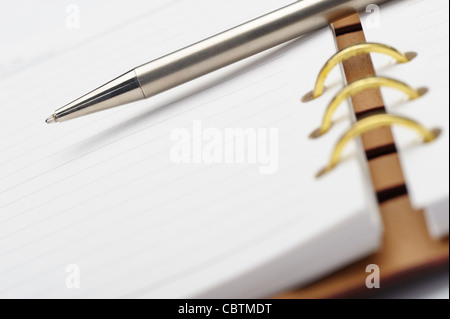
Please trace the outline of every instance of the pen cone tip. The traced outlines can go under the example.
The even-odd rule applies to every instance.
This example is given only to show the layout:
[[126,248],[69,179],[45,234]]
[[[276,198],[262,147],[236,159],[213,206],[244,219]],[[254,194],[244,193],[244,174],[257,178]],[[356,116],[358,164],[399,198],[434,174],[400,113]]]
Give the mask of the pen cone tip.
[[45,121],[47,124],[56,123],[56,120],[54,115],[52,115],[48,117]]

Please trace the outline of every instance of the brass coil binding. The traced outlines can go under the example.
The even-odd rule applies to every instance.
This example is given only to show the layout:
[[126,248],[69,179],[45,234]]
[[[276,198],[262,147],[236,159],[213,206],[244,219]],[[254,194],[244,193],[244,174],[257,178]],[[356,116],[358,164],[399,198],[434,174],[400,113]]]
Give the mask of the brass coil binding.
[[439,129],[428,129],[415,121],[404,117],[388,114],[380,114],[369,117],[357,122],[340,138],[335,147],[330,158],[329,162],[326,167],[317,174],[317,177],[319,177],[335,168],[339,164],[342,152],[349,141],[365,133],[378,128],[394,125],[400,125],[411,129],[419,133],[422,137],[424,142],[427,143],[434,141],[439,136],[441,132]]
[[386,77],[368,77],[354,82],[341,90],[330,103],[325,112],[320,129],[312,133],[310,137],[314,138],[318,137],[329,131],[332,125],[332,119],[333,115],[341,103],[350,97],[352,97],[357,94],[366,90],[381,87],[388,87],[402,91],[409,96],[409,100],[413,100],[419,98],[427,92],[427,88],[421,88],[415,89],[402,82]]
[[397,60],[398,63],[406,63],[415,58],[417,54],[413,52],[402,53],[390,46],[379,43],[371,43],[367,42],[350,46],[338,52],[329,59],[322,68],[318,75],[314,89],[303,97],[303,102],[307,102],[321,96],[325,89],[325,82],[328,75],[338,64],[352,57],[363,54],[374,53],[381,53],[392,57]]
[[[415,121],[401,116],[386,114],[378,114],[363,119],[355,123],[338,141],[333,151],[327,166],[318,173],[317,178],[332,170],[338,165],[341,159],[341,155],[346,145],[352,140],[374,129],[395,125],[406,127],[419,133],[422,137],[425,143],[434,141],[440,134],[440,129],[428,129]],[[323,117],[320,128],[314,131],[309,137],[316,138],[328,132],[331,128],[333,115],[341,103],[347,99],[366,90],[383,87],[387,87],[399,90],[403,92],[412,100],[417,99],[424,95],[428,90],[425,88],[413,88],[405,83],[388,77],[375,76],[360,79],[343,88],[332,100],[329,104]],[[333,68],[342,62],[356,55],[371,53],[380,53],[388,55],[396,59],[398,63],[406,63],[412,60],[416,55],[415,53],[402,53],[392,47],[378,43],[361,43],[346,48],[340,51],[331,57],[322,68],[316,81],[315,88],[309,93],[304,96],[303,101],[306,102],[320,97],[324,91],[326,78]]]

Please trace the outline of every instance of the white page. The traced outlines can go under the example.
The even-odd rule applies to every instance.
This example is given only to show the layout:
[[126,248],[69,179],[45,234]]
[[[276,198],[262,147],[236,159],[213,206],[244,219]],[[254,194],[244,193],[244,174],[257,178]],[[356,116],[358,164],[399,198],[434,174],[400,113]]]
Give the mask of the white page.
[[[326,163],[338,137],[350,124],[349,116],[340,121],[329,134],[318,140],[308,140],[309,133],[318,126],[326,105],[339,88],[335,87],[322,98],[309,104],[302,104],[299,97],[312,88],[318,69],[335,50],[332,31],[325,29],[313,35],[246,60],[149,100],[50,127],[44,124],[44,118],[56,108],[135,66],[289,3],[271,0],[257,1],[224,1],[186,0],[169,2],[168,6],[149,16],[102,34],[98,37],[2,80],[0,96],[6,122],[0,128],[0,297],[193,297],[202,295],[255,270],[264,265],[271,265],[272,277],[264,277],[265,282],[241,286],[243,296],[263,296],[291,285],[304,283],[375,250],[379,245],[381,229],[365,165],[356,142],[349,145],[345,161],[332,172],[317,181],[315,175]],[[175,164],[169,156],[174,143],[169,137],[175,128],[191,128],[195,120],[200,120],[204,128],[278,128],[278,171],[271,175],[260,174],[261,164]],[[66,280],[72,273],[65,272],[70,264],[79,268],[80,289],[67,289]],[[290,277],[279,281],[283,268],[277,262],[291,262],[283,267],[291,269]],[[341,83],[342,79],[337,69],[330,78],[330,83]],[[304,256],[293,253],[305,251],[310,244],[318,250]],[[195,7],[196,16],[185,15]],[[231,289],[221,293],[240,295]],[[142,5],[137,11],[142,12],[149,8]]]
[[384,99],[389,112],[402,115],[413,119],[430,128],[440,128],[443,132],[436,141],[426,144],[421,143],[421,138],[415,133],[403,128],[394,127],[394,133],[400,152],[401,161],[413,205],[418,209],[425,208],[430,231],[434,237],[447,236],[449,228],[449,114],[449,1],[430,0],[426,1],[411,1],[394,2],[381,9],[380,20],[380,29],[367,27],[365,31],[368,41],[386,43],[402,51],[414,51],[419,55],[408,64],[387,66],[393,61],[380,55],[373,55],[378,74],[392,77],[401,80],[414,87],[426,87],[430,90],[426,95],[414,101],[407,101],[403,93],[399,93],[389,89],[383,90]]

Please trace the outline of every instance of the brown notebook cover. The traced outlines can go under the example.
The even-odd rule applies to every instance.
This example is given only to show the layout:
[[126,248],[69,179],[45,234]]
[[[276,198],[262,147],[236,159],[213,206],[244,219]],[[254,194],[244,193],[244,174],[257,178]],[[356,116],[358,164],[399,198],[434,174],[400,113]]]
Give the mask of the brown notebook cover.
[[[381,288],[372,290],[381,290],[385,283],[392,283],[413,273],[448,264],[449,254],[449,239],[435,240],[430,238],[422,211],[414,210],[411,205],[395,142],[390,128],[380,128],[364,134],[362,140],[369,166],[372,181],[378,200],[385,231],[381,249],[376,253],[308,286],[276,296],[276,298],[333,298],[359,296],[358,294],[371,291],[366,287],[366,267],[371,264],[379,265]],[[339,50],[354,44],[366,42],[362,25],[358,13],[337,21],[332,24],[335,35],[337,46]],[[371,89],[358,94],[352,98],[352,102],[356,119],[360,120],[369,116],[386,113],[382,96],[379,89]],[[348,84],[361,78],[376,75],[370,54],[354,56],[343,63],[344,72]]]

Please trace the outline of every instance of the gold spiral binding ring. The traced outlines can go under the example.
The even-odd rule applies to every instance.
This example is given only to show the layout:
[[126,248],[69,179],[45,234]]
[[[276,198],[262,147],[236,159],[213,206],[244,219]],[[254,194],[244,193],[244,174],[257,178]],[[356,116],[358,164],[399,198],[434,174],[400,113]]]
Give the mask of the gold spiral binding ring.
[[323,94],[325,81],[329,73],[340,63],[354,56],[371,53],[381,53],[392,57],[397,60],[398,63],[406,63],[412,60],[417,54],[412,52],[402,53],[390,46],[379,43],[360,43],[348,47],[338,52],[328,60],[321,70],[316,81],[315,87],[312,92],[305,95],[302,101],[305,102],[318,98]]
[[369,131],[382,127],[390,126],[394,124],[407,127],[418,132],[422,136],[425,143],[435,140],[440,134],[442,130],[436,129],[430,130],[413,120],[404,117],[386,114],[382,114],[366,118],[354,124],[341,138],[338,142],[332,154],[328,165],[315,176],[319,177],[330,171],[338,165],[340,161],[342,151],[348,143],[351,140]]
[[340,91],[332,101],[327,108],[322,121],[321,127],[310,135],[311,138],[316,138],[326,133],[331,128],[333,115],[340,104],[348,98],[369,89],[384,87],[390,87],[402,91],[408,95],[411,100],[417,99],[427,92],[426,88],[415,89],[402,82],[386,77],[369,77],[354,82]]

